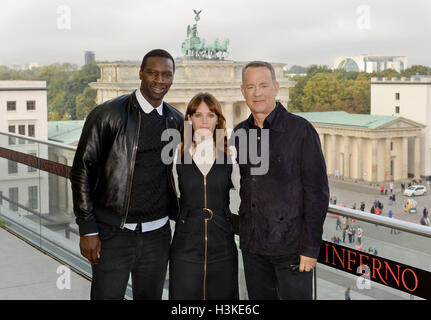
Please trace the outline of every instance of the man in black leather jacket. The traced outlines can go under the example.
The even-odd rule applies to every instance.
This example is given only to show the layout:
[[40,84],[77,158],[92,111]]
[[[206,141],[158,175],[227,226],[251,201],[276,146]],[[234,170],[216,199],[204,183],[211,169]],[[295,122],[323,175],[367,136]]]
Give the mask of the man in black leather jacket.
[[161,157],[161,152],[168,142],[161,140],[161,133],[168,128],[182,131],[184,118],[180,112],[162,100],[172,84],[175,68],[175,61],[169,53],[160,49],[150,51],[145,55],[139,73],[141,82],[140,89],[133,92],[105,102],[95,108],[87,117],[75,156],[71,173],[74,210],[80,233],[80,253],[91,262],[93,274],[91,292],[91,299],[123,299],[130,274],[132,274],[133,299],[161,299],[168,261],[171,236],[169,217],[175,217],[178,211],[178,202],[173,181],[171,167]]

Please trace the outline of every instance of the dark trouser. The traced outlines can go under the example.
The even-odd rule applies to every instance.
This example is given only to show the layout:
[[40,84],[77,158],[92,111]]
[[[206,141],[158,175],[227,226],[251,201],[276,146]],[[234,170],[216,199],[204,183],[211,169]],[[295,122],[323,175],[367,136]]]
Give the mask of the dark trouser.
[[254,254],[244,251],[242,251],[246,283],[248,294],[250,300],[312,300],[312,271],[308,272],[299,272],[299,270],[291,270],[294,265],[299,266],[299,255],[267,256]]
[[100,260],[97,265],[92,265],[93,276],[91,290],[91,300],[108,299],[123,300],[130,274],[132,275],[132,283],[133,299],[138,300],[161,300],[167,267],[171,237],[171,231],[169,222],[161,228],[150,232],[133,231],[103,224],[99,224],[99,235],[101,242]]

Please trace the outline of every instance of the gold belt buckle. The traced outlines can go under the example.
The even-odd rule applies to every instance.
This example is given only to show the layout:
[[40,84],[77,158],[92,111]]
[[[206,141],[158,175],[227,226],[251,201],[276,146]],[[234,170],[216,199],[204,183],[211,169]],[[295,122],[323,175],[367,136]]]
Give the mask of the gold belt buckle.
[[209,221],[213,218],[213,214],[214,215],[212,210],[208,208],[203,208],[203,210],[208,212],[210,215],[210,217],[208,218],[204,218],[204,220]]

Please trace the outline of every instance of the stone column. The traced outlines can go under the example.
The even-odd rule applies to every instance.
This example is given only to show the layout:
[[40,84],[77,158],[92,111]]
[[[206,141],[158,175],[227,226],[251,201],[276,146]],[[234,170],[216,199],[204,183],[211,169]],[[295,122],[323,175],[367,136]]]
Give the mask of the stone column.
[[401,178],[403,179],[407,179],[408,177],[408,139],[407,137],[403,137],[402,140],[402,171]]
[[319,137],[321,145],[322,152],[324,156],[326,162],[327,159],[326,157],[325,146],[325,134],[319,134]]
[[343,168],[344,166],[343,175],[346,178],[350,178],[350,137],[348,136],[344,136],[344,163]]
[[371,139],[371,176],[370,178],[371,182],[376,182],[377,180],[377,142],[379,142],[375,139]]
[[229,101],[225,101],[223,104],[222,109],[223,107],[223,114],[226,120],[226,127],[228,134],[233,130],[234,126],[234,121],[233,102]]
[[417,135],[414,139],[414,177],[416,178],[420,178],[420,163],[421,159],[420,144],[420,137],[418,136]]
[[390,170],[391,160],[391,149],[390,151],[391,140],[390,138],[386,138],[385,141],[385,146],[384,165],[384,180],[387,181],[391,180],[390,176],[391,174]]
[[330,174],[334,175],[334,173],[336,169],[336,136],[335,134],[331,134],[331,148],[332,149],[328,150],[328,155],[330,155],[330,165],[331,169]]
[[[67,209],[66,209],[68,213],[73,213],[73,195],[72,190],[71,183],[70,179],[67,179]],[[66,156],[66,164],[69,166],[73,166],[73,158],[67,158]]]
[[355,159],[357,164],[357,179],[361,179],[360,180],[364,179],[363,170],[363,149],[362,151],[363,145],[363,140],[362,138],[358,138],[356,139],[357,143],[357,158]]
[[[68,190],[68,179],[65,178],[61,176],[57,176],[58,182],[58,187],[57,191],[58,199],[58,206],[60,210],[67,210],[67,205],[68,194],[67,196]],[[60,155],[58,157],[58,163],[62,164],[67,165],[67,160],[64,156]]]

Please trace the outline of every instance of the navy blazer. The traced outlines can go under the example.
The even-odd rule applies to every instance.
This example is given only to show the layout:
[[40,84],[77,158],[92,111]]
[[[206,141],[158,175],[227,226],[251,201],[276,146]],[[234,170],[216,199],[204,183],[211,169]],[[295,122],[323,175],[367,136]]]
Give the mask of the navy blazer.
[[[319,137],[313,126],[306,120],[287,111],[283,104],[277,103],[275,108],[265,120],[263,129],[269,129],[269,164],[267,173],[258,175],[252,174],[251,169],[256,166],[254,160],[248,156],[246,162],[240,155],[244,146],[248,146],[251,138],[250,130],[255,129],[258,136],[262,133],[258,127],[254,125],[254,120],[252,115],[246,120],[237,125],[231,138],[231,143],[235,143],[237,150],[237,160],[239,164],[241,177],[239,221],[240,248],[251,253],[276,256],[274,255],[299,254],[314,258],[318,257],[322,240],[323,225],[327,212],[329,200],[329,192],[325,161],[322,152]],[[240,131],[246,132],[247,144],[240,144],[241,136]],[[264,139],[257,138],[258,150],[264,150],[260,144]]]

